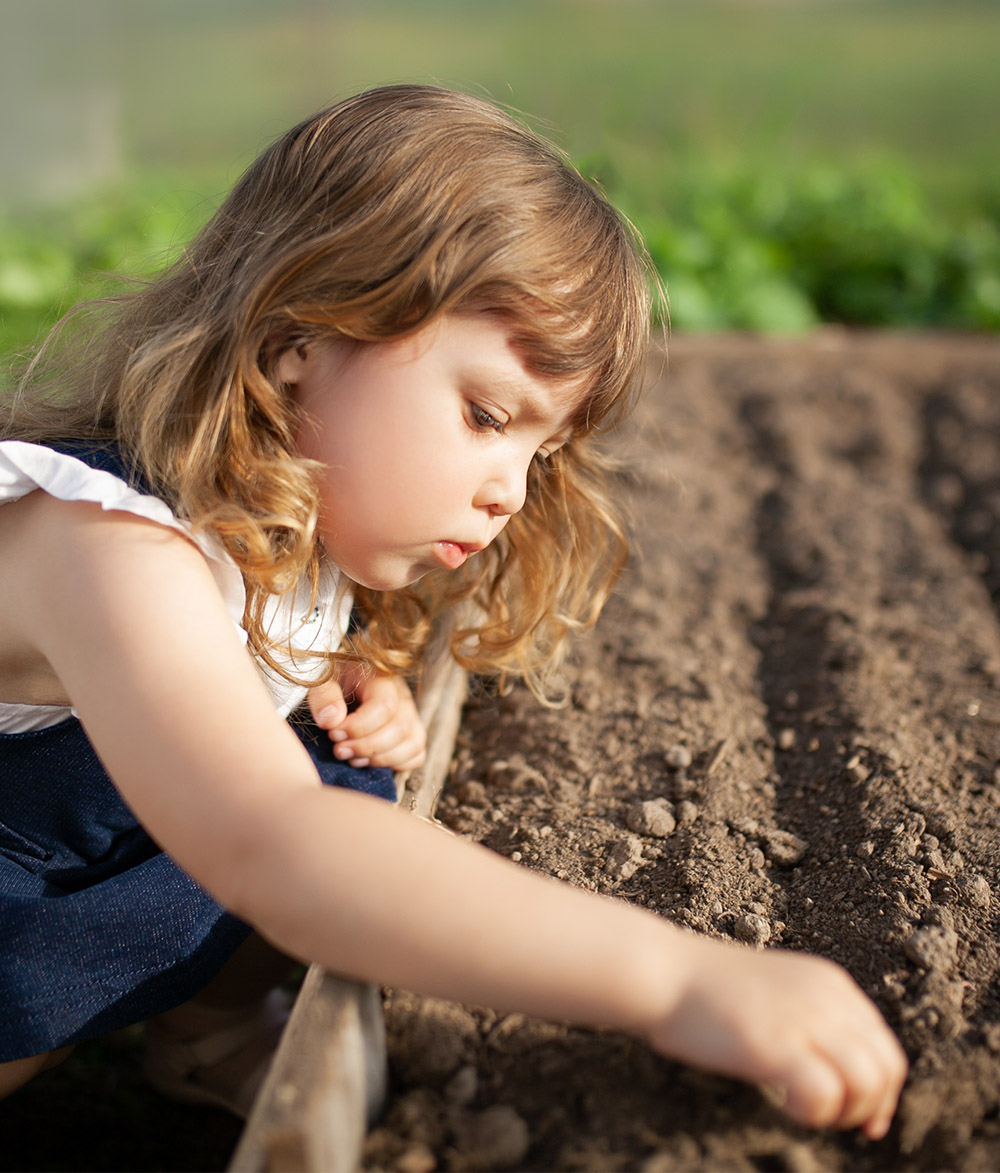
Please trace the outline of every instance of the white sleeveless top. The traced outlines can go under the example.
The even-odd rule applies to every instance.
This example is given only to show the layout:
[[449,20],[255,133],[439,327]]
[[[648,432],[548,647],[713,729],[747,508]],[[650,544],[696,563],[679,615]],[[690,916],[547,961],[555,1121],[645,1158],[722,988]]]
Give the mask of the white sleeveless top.
[[[133,488],[110,472],[96,469],[72,456],[35,444],[18,441],[0,441],[0,504],[18,499],[39,488],[57,499],[93,502],[105,509],[127,512],[181,532],[203,553],[231,618],[245,644],[248,637],[242,627],[245,593],[241,572],[216,539],[204,533],[193,533],[188,525],[176,517],[164,501]],[[287,595],[269,597],[264,616],[266,634],[279,644],[270,653],[284,669],[306,676],[315,671],[315,661],[295,653],[334,651],[340,646],[348,626],[352,600],[336,568],[327,564],[322,573],[316,603],[310,608],[308,584]],[[0,702],[0,733],[22,732],[49,727],[74,714],[72,708],[46,705],[28,705]],[[287,716],[303,702],[308,689],[285,680],[255,660],[280,715]]]

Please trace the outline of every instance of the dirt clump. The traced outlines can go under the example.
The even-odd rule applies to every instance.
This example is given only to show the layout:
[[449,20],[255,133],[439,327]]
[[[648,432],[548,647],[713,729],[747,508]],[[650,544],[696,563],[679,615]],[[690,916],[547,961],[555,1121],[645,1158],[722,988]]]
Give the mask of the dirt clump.
[[635,518],[636,556],[596,631],[580,644],[567,676],[572,701],[564,710],[544,710],[521,688],[501,698],[483,691],[468,704],[440,816],[449,826],[526,866],[642,906],[708,935],[814,952],[841,962],[877,1003],[909,1052],[912,1070],[896,1122],[885,1141],[798,1129],[751,1088],[669,1063],[625,1035],[581,1030],[386,992],[394,1095],[365,1153],[371,1169],[693,1170],[975,1170],[1000,1167],[1000,994],[996,896],[1000,871],[1000,343],[990,339],[826,332],[802,340],[676,339],[667,377],[657,378],[622,446]]

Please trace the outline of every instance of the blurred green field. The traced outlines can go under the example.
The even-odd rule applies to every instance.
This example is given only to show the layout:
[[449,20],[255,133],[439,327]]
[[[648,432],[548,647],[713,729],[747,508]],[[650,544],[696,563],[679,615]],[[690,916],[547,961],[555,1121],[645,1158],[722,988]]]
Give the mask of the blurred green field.
[[[77,77],[87,81],[86,61],[117,94],[115,130],[121,163],[115,180],[63,204],[10,204],[0,220],[0,349],[21,349],[104,272],[147,273],[183,244],[258,148],[311,109],[366,86],[400,80],[434,81],[482,93],[532,114],[537,126],[554,135],[640,226],[669,288],[674,328],[797,331],[821,321],[913,328],[1000,329],[1000,165],[996,151],[1000,88],[1000,3],[902,0],[431,0],[88,0],[86,25],[64,39]],[[20,35],[39,75],[65,78],[58,38],[36,31],[80,18],[76,0],[7,0],[7,51]],[[73,52],[82,35],[89,53]]]

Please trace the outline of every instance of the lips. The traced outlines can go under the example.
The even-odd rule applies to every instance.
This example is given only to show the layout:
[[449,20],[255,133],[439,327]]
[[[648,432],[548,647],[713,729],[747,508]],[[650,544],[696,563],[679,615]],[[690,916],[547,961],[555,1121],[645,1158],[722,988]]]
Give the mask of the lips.
[[434,554],[443,567],[454,570],[462,566],[470,555],[480,550],[482,546],[448,541],[439,541],[434,544]]

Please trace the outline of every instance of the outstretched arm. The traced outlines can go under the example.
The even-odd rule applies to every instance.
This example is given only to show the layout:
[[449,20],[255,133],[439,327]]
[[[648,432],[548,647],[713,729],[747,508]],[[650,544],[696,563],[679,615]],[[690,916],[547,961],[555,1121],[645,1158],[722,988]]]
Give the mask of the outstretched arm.
[[448,837],[378,800],[346,790],[320,787],[307,755],[273,707],[232,627],[204,561],[183,538],[138,520],[44,499],[7,506],[29,520],[7,545],[0,573],[0,598],[62,682],[123,796],[156,840],[216,897],[285,951],[341,973],[472,1003],[632,1031],[669,1056],[771,1087],[796,1119],[818,1126],[861,1126],[873,1137],[886,1131],[905,1073],[903,1054],[875,1008],[843,972],[823,960],[773,951],[762,954],[696,937],[642,910],[576,890],[516,866],[471,843]]

